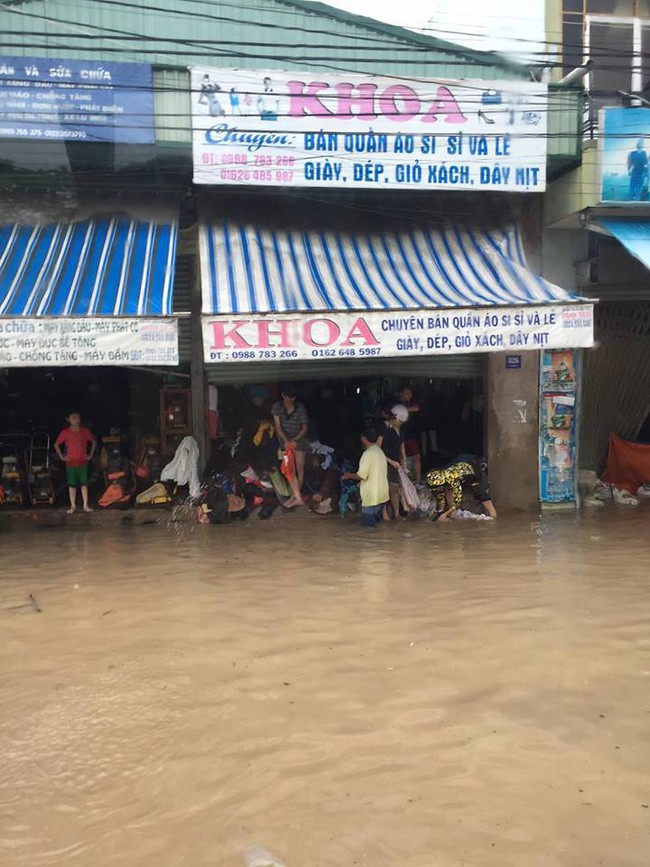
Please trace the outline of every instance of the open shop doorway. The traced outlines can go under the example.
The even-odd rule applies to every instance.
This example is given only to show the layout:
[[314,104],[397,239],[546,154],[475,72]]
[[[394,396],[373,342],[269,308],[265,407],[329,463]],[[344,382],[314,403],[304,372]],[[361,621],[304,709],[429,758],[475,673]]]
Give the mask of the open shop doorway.
[[[125,470],[130,504],[138,488],[151,484],[149,478],[174,451],[177,440],[191,431],[188,405],[183,409],[183,396],[189,393],[189,378],[180,372],[110,367],[65,367],[51,368],[10,369],[0,372],[0,506],[11,508],[30,506],[67,506],[68,498],[65,465],[59,461],[54,451],[54,443],[59,432],[66,427],[66,417],[72,412],[81,413],[82,423],[98,441],[98,448],[88,470],[91,505],[96,504],[107,487],[108,461],[111,454],[117,455]],[[165,430],[165,397],[169,406],[179,407],[175,417],[176,429],[170,432]],[[146,467],[136,476],[136,468]]]
[[284,385],[291,383],[308,412],[311,450],[306,463],[304,492],[307,497],[323,491],[325,475],[346,466],[356,466],[361,452],[360,435],[365,428],[382,426],[382,412],[398,402],[405,387],[411,390],[413,404],[419,409],[410,415],[408,439],[417,444],[417,450],[408,449],[411,475],[416,476],[416,450],[420,457],[420,475],[422,479],[427,470],[444,466],[461,453],[484,455],[484,388],[483,365],[481,359],[461,367],[424,370],[397,363],[376,372],[363,364],[335,376],[327,376],[328,369],[322,366],[311,376],[289,364],[282,370],[283,376],[246,382],[222,382],[228,371],[210,371],[213,438],[208,472],[236,476],[251,467],[258,475],[278,464],[278,444],[271,429],[273,403],[280,399]]

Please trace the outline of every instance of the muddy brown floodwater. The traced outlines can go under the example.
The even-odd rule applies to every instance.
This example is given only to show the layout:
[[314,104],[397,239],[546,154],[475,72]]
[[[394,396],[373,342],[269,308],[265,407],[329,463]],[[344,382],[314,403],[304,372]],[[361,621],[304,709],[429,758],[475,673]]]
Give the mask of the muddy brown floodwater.
[[650,507],[607,509],[577,518],[569,515],[505,517],[495,524],[402,524],[364,533],[354,521],[295,514],[225,527],[174,524],[97,526],[80,515],[61,527],[1,532],[0,641],[0,863],[18,867],[243,867],[246,848],[260,844],[294,867],[647,867],[650,860]]

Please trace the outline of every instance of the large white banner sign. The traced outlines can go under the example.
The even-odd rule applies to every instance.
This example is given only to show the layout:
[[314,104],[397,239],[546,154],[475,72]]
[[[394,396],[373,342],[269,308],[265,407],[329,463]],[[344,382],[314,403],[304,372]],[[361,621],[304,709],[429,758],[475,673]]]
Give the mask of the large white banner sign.
[[121,366],[178,366],[178,327],[176,319],[100,318],[0,319],[0,367]]
[[521,82],[414,80],[343,73],[264,71],[206,68],[191,69],[192,98],[194,182],[204,184],[322,187],[528,191],[543,192],[546,184],[547,122],[547,88],[543,85]]
[[580,305],[442,310],[303,313],[202,317],[205,362],[230,362],[338,358],[399,357],[515,350],[540,350],[546,348],[580,348],[593,346],[593,305]]

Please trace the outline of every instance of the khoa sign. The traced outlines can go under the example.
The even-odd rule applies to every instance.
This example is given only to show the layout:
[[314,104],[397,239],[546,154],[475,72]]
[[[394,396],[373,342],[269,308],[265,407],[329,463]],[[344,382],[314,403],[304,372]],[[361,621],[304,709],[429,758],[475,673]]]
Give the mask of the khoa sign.
[[191,70],[192,96],[194,182],[204,184],[372,188],[501,190],[525,192],[545,190],[547,93],[545,85],[517,82],[407,80],[355,75],[196,68]]
[[520,351],[562,347],[585,348],[593,345],[593,305],[576,304],[522,307],[447,309],[441,310],[336,312],[226,316],[203,316],[204,359],[207,363],[303,359],[385,357],[468,353],[515,350]]

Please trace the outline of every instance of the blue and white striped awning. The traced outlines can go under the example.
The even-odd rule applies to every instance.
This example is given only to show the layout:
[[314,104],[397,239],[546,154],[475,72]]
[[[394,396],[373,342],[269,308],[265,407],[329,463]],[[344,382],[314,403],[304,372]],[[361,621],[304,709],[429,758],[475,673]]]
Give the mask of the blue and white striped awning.
[[27,226],[18,224],[0,226],[0,317],[36,317],[47,316],[76,317],[99,316],[169,316],[172,311],[172,291],[178,229],[176,222],[162,224],[138,221],[123,215],[66,223],[53,223]]
[[204,314],[224,314],[342,310],[404,309],[560,303],[580,300],[531,272],[526,263],[518,230],[485,231],[464,227],[413,224],[371,234],[273,228],[214,220],[200,226],[201,264]]

